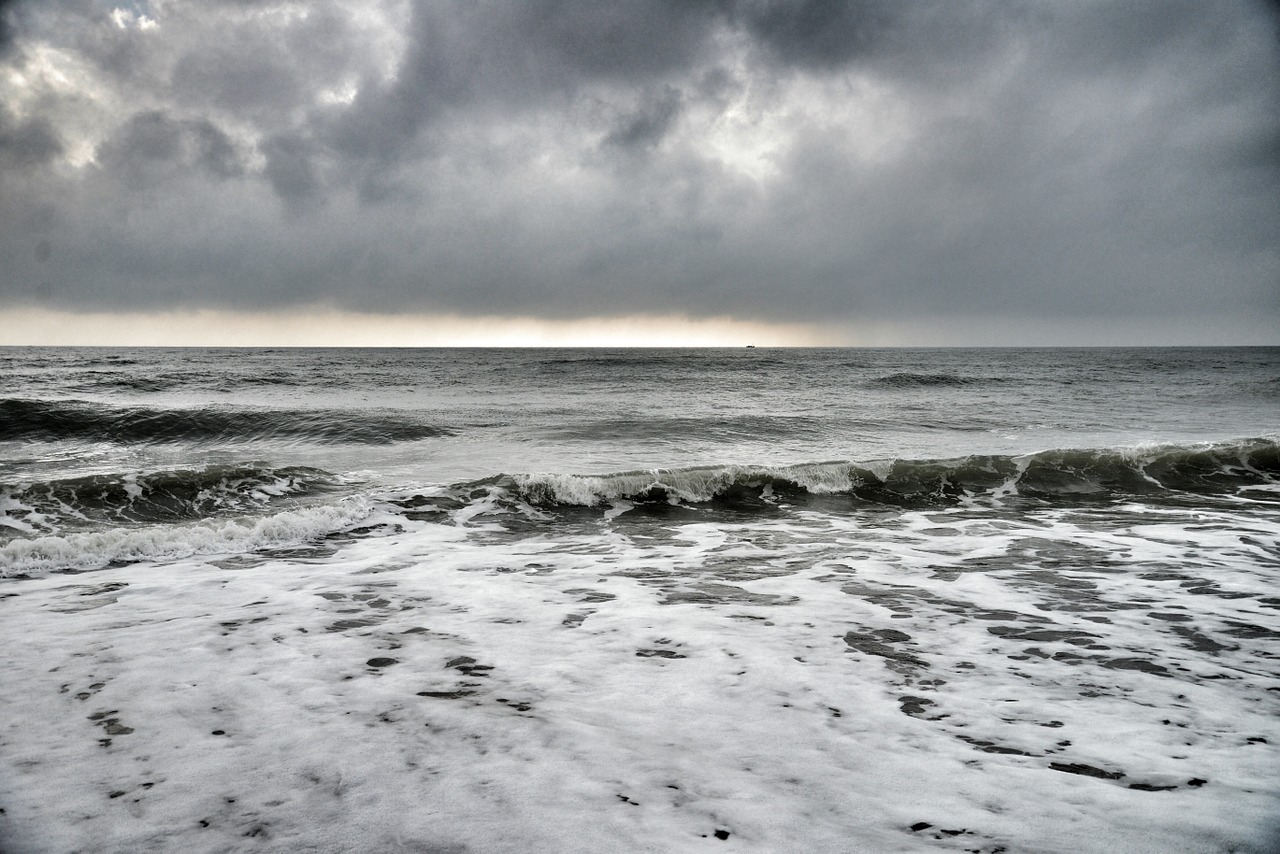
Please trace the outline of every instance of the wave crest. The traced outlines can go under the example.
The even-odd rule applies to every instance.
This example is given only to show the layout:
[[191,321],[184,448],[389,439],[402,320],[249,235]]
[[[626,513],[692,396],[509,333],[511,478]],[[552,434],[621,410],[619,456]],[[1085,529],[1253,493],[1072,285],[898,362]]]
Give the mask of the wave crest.
[[318,469],[303,467],[275,468],[253,464],[240,466],[212,466],[201,469],[86,476],[0,488],[0,528],[23,535],[39,535],[107,524],[130,525],[178,522],[239,513],[257,513],[274,504],[327,492],[337,481],[331,474]]
[[954,503],[968,499],[1019,497],[1044,500],[1087,500],[1159,495],[1217,495],[1280,481],[1280,446],[1268,439],[1196,447],[1164,446],[1141,449],[1077,449],[1051,450],[1021,456],[979,455],[939,460],[885,460],[859,463],[842,461],[779,467],[732,466],[628,472],[607,475],[525,474],[502,479],[499,483],[519,499],[535,506],[609,506],[621,503],[717,504],[738,507],[783,503],[803,503],[825,496],[840,496],[859,501],[900,506],[922,506]]

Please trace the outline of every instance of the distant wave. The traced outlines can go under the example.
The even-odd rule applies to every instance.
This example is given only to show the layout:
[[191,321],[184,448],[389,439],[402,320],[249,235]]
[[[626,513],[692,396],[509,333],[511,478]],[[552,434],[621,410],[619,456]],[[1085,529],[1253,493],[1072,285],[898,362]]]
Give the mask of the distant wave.
[[799,415],[746,414],[711,418],[677,417],[610,417],[540,430],[542,435],[554,438],[581,441],[615,441],[628,439],[639,440],[689,436],[714,437],[721,441],[733,441],[774,437],[780,439],[817,435],[823,427],[820,420],[814,417]]
[[82,391],[109,390],[119,390],[137,392],[160,392],[182,387],[190,382],[190,377],[170,374],[142,376],[124,371],[104,370],[89,370],[76,375],[79,382],[71,384],[67,387]]
[[114,406],[79,400],[49,401],[0,398],[0,440],[52,441],[74,439],[161,443],[186,441],[201,442],[283,438],[327,444],[338,443],[380,444],[451,435],[452,430],[423,422],[411,414],[387,411],[200,408],[170,409]]
[[447,494],[403,506],[451,509],[496,495],[537,507],[614,507],[624,504],[704,505],[737,511],[821,502],[828,508],[831,500],[909,507],[941,506],[969,500],[1028,499],[1049,502],[1072,502],[1147,497],[1178,498],[1227,495],[1251,487],[1280,485],[1280,445],[1271,440],[1256,439],[1223,444],[1122,449],[1051,450],[1020,456],[983,455],[941,460],[886,460],[862,463],[840,461],[780,467],[727,466],[617,473],[605,475],[539,474],[505,475],[456,487]]
[[[654,365],[688,367],[687,357],[681,352],[665,353],[652,350],[645,350],[623,355],[584,354],[569,358],[549,358],[533,363],[539,368],[612,368],[617,367],[650,370]],[[708,364],[714,365],[715,371],[728,370],[758,371],[762,367],[791,365],[789,360],[757,352],[747,355],[736,349],[728,353],[721,354],[705,351],[699,354],[699,367],[705,369]]]
[[872,387],[897,388],[926,387],[933,387],[937,386],[948,387],[999,382],[999,378],[980,378],[968,377],[947,373],[922,373],[900,372],[872,379],[866,384]]
[[158,392],[182,389],[230,393],[247,388],[258,388],[274,386],[291,387],[347,388],[404,384],[403,376],[368,375],[353,377],[279,370],[239,373],[222,370],[213,371],[196,369],[145,375],[126,370],[116,370],[116,366],[132,364],[111,362],[69,375],[61,387],[67,390],[86,392]]
[[1247,388],[1262,396],[1271,397],[1280,396],[1280,376],[1278,376],[1247,385]]

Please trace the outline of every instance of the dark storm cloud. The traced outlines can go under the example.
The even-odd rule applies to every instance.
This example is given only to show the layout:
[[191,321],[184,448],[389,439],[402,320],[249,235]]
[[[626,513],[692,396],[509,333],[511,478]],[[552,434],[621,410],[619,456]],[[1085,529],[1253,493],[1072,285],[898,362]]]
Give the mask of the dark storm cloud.
[[272,187],[280,198],[292,205],[302,204],[319,197],[321,189],[321,183],[315,163],[313,147],[305,140],[297,136],[277,135],[267,140],[262,148],[266,157],[265,174]]
[[592,83],[642,86],[667,74],[678,74],[696,64],[715,19],[701,3],[676,0],[640,0],[621,4],[564,0],[535,0],[525,3],[413,3],[407,27],[408,45],[391,84],[368,86],[332,130],[334,146],[345,156],[384,164],[401,156],[446,116],[465,110],[504,112],[492,121],[514,120],[551,100],[566,105]]
[[15,4],[14,0],[0,0],[0,59],[5,56],[14,39],[15,26],[12,19],[13,11]]
[[[1280,18],[1275,4],[1168,2],[1107,3],[770,0],[591,2],[576,0],[277,3],[0,2],[0,96],[0,254],[7,263],[0,298],[78,307],[252,306],[324,303],[387,311],[428,309],[555,316],[646,311],[800,320],[1012,315],[1052,318],[1224,314],[1255,318],[1280,313]],[[37,259],[40,240],[58,250]]]
[[131,187],[162,182],[170,178],[177,171],[187,172],[198,167],[215,178],[226,179],[244,174],[242,156],[225,133],[207,119],[175,120],[162,110],[149,110],[134,114],[106,141],[96,149],[97,165],[114,176],[121,178]]
[[17,121],[0,105],[0,163],[7,169],[28,169],[47,163],[62,153],[63,148],[52,125],[42,117],[34,117],[22,122]]
[[646,93],[637,109],[623,117],[605,139],[605,143],[625,148],[650,148],[661,142],[677,116],[681,106],[681,92],[668,85],[659,93]]
[[873,0],[849,3],[832,0],[759,0],[740,4],[735,11],[757,41],[785,62],[818,67],[836,66],[858,59],[869,59],[896,27],[900,16],[907,8],[906,4]]

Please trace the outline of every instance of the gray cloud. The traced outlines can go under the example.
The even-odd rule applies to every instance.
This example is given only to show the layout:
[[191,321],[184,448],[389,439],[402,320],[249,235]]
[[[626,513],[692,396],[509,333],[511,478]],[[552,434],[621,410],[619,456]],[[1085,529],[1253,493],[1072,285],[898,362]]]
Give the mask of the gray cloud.
[[646,312],[807,321],[1011,315],[1042,318],[1243,316],[1280,315],[1280,47],[1274,3],[831,2],[800,0],[438,2],[194,3],[30,2],[0,3],[0,63],[9,69],[0,116],[0,305],[39,303],[68,308],[249,307],[327,303],[356,309],[574,315]]
[[45,164],[62,154],[63,147],[51,123],[42,117],[35,116],[22,121],[15,121],[9,113],[0,106],[0,163],[6,169],[28,169]]
[[13,0],[0,0],[0,59],[5,56],[14,40],[15,34],[15,26],[12,19],[14,4]]
[[661,92],[646,92],[642,97],[640,105],[633,111],[623,116],[605,138],[604,143],[622,148],[651,148],[661,142],[679,114],[682,98],[679,90],[666,85]]
[[854,2],[836,2],[832,0],[757,0],[739,4],[734,12],[759,43],[785,63],[822,68],[838,66],[860,59],[869,61],[886,46],[885,42],[893,38],[902,23],[901,18],[912,11],[907,4],[894,3],[889,0],[858,0]]
[[302,204],[318,198],[321,193],[321,182],[315,161],[313,148],[309,142],[297,136],[277,135],[266,140],[262,147],[266,159],[265,174],[272,187],[280,198],[290,205]]

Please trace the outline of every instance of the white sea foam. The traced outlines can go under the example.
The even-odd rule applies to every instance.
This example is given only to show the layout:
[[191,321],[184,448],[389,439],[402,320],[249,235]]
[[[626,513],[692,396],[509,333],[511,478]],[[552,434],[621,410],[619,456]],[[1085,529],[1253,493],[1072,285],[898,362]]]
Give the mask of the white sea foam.
[[371,514],[383,531],[300,561],[266,554],[244,556],[233,573],[195,557],[137,564],[97,575],[11,581],[3,610],[5,673],[1,827],[22,851],[254,850],[699,851],[783,851],[1269,852],[1280,786],[1277,645],[1265,599],[1275,591],[1280,522],[1226,512],[1133,506],[1119,523],[1113,509],[1047,509],[1026,518],[965,508],[837,516],[812,512],[733,523],[647,521],[630,513],[515,536],[494,524],[442,524]]

